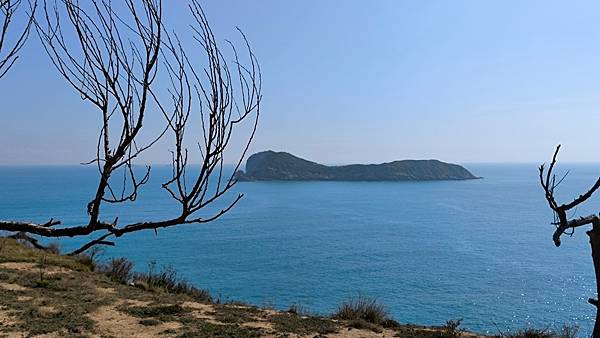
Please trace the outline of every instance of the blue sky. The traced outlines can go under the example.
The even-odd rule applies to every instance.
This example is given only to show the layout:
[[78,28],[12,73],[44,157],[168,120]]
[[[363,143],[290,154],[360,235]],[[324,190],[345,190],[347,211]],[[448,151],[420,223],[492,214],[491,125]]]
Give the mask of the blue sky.
[[[251,151],[271,149],[285,151],[323,163],[373,163],[408,158],[434,158],[455,162],[537,162],[547,160],[557,143],[564,143],[562,160],[591,162],[600,161],[600,144],[597,127],[600,123],[600,1],[390,1],[320,0],[292,1],[271,0],[249,1],[205,1],[205,9],[215,32],[221,40],[236,38],[235,26],[242,28],[251,42],[263,70],[263,106],[259,130]],[[32,35],[19,63],[0,83],[0,115],[0,164],[73,164],[89,160],[94,155],[99,116],[72,91],[53,69],[36,36]],[[185,31],[187,15],[184,1],[165,1],[165,19],[178,31]],[[170,159],[168,142],[162,142],[142,159],[147,162],[166,163]]]

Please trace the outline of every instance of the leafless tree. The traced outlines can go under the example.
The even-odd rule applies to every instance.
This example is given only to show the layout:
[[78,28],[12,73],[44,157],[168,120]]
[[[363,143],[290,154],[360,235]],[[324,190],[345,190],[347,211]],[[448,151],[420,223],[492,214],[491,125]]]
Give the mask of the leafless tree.
[[30,7],[31,11],[27,13],[27,17],[22,28],[15,30],[14,23],[17,15],[21,10],[22,0],[0,0],[0,78],[4,77],[18,59],[18,53],[24,45],[29,33],[33,22],[35,10],[37,6],[37,2],[33,2]]
[[[569,219],[567,213],[588,200],[600,187],[600,178],[598,178],[591,188],[581,195],[568,203],[560,204],[556,201],[554,193],[556,188],[563,182],[568,173],[557,179],[554,173],[555,166],[557,162],[557,157],[560,150],[560,144],[556,149],[551,162],[546,171],[545,165],[539,166],[539,174],[540,182],[544,191],[546,200],[554,214],[554,221],[553,223],[556,227],[553,237],[554,244],[558,247],[561,243],[561,235],[570,230],[573,232],[575,228],[590,224],[592,225],[592,229],[586,232],[590,239],[593,263],[595,271],[597,294],[600,294],[600,217],[595,214],[577,218]],[[600,338],[600,303],[597,299],[589,298],[588,302],[596,307],[597,311],[593,335],[594,338]]]
[[[188,56],[182,43],[174,32],[169,33],[163,23],[161,0],[124,0],[125,9],[116,10],[111,0],[91,0],[84,5],[76,0],[57,0],[51,4],[44,0],[43,19],[35,22],[35,26],[47,53],[58,71],[78,94],[98,111],[102,122],[99,133],[95,158],[86,163],[97,166],[99,175],[98,185],[87,207],[88,220],[86,224],[64,225],[52,218],[44,224],[10,221],[0,222],[0,229],[45,237],[97,236],[71,254],[79,254],[97,244],[114,245],[108,238],[143,230],[164,228],[182,224],[198,224],[213,221],[229,211],[241,198],[241,194],[233,197],[223,209],[206,217],[199,216],[199,212],[223,197],[237,183],[234,176],[254,136],[259,117],[261,96],[261,75],[256,58],[243,34],[246,64],[242,63],[234,44],[227,42],[232,51],[232,61],[227,61],[198,2],[193,0],[188,4],[194,21],[192,25],[196,47],[203,52],[206,65]],[[108,220],[102,218],[102,205],[109,203],[114,204],[135,201],[142,186],[148,183],[151,168],[147,166],[142,173],[134,168],[134,160],[168,134],[173,134],[172,177],[161,185],[180,206],[169,219],[147,220],[118,225],[118,219]],[[247,119],[251,121],[249,134],[233,172],[224,170],[224,155],[238,126]],[[144,143],[140,136],[149,114],[160,115],[164,120],[164,129]],[[191,115],[201,120],[202,133],[186,135]],[[192,162],[201,163],[199,167],[189,165],[194,154],[199,157]],[[188,151],[187,144],[197,145],[197,151]],[[169,89],[162,88],[159,83],[168,83]]]

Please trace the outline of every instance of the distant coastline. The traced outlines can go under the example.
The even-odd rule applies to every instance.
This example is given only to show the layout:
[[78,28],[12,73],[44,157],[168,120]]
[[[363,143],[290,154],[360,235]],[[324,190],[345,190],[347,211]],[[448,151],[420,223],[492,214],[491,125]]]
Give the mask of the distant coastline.
[[247,160],[245,172],[240,170],[236,174],[236,178],[241,181],[424,181],[447,180],[468,180],[481,178],[474,175],[468,170],[460,165],[448,163],[437,160],[402,160],[379,164],[358,164],[335,166],[329,166],[306,160],[285,152],[277,152],[269,150],[253,154]]

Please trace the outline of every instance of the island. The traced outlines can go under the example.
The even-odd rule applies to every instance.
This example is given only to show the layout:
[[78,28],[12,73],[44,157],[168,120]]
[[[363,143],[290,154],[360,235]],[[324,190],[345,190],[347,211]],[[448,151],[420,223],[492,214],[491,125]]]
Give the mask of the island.
[[403,160],[377,164],[358,164],[335,166],[328,166],[303,159],[286,152],[264,151],[252,155],[247,159],[245,171],[237,171],[236,178],[240,181],[422,181],[445,180],[467,180],[479,178],[460,165],[448,163],[437,160]]

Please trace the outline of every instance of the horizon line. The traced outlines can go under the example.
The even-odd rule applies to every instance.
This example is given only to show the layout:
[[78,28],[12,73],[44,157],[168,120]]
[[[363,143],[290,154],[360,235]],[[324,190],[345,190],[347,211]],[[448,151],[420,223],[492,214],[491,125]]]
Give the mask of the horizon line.
[[[0,163],[0,167],[77,167],[92,167],[94,166],[80,163]],[[472,165],[471,164],[477,165],[488,164],[532,164],[539,165],[548,162],[520,161],[454,161],[450,162],[442,161],[451,164]],[[573,161],[562,161],[559,163],[568,164],[600,164],[600,161],[583,161],[575,160]],[[319,163],[322,164],[332,166],[355,165],[361,165],[380,164],[378,163]],[[133,166],[170,166],[173,164],[167,163],[138,163]],[[223,166],[233,166],[238,165],[235,163],[224,163]],[[189,163],[190,166],[198,166],[202,163]],[[425,159],[429,161],[434,159]],[[415,160],[413,159],[404,159],[407,160]],[[388,162],[379,162],[382,163],[390,163]],[[243,168],[243,165],[239,166]]]

